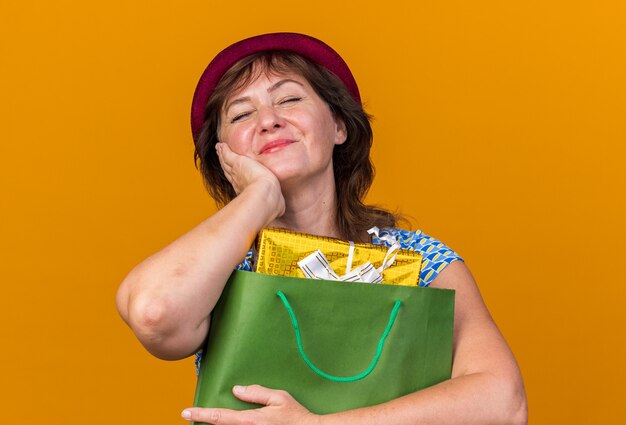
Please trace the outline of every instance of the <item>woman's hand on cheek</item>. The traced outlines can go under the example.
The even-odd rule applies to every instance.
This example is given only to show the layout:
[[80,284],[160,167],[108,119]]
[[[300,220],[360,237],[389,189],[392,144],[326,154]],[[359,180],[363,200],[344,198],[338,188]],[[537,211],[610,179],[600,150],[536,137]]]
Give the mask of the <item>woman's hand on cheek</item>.
[[218,143],[215,148],[221,165],[226,177],[232,185],[238,195],[244,191],[251,184],[260,180],[274,181],[278,182],[276,176],[267,168],[255,160],[243,155],[238,154],[232,151],[226,143]]
[[293,424],[306,425],[318,425],[321,417],[310,412],[301,405],[285,391],[271,389],[256,385],[251,385],[246,387],[236,386],[232,390],[236,397],[244,401],[264,405],[262,408],[239,411],[219,408],[193,408],[185,409],[182,414],[183,418],[190,421],[219,425],[261,424],[266,425],[289,425]]
[[267,168],[257,161],[244,155],[240,155],[234,152],[224,143],[217,143],[215,148],[223,170],[226,177],[229,181],[238,195],[248,188],[257,183],[259,189],[265,194],[267,201],[276,203],[277,217],[281,216],[284,212],[285,206],[285,202],[281,190],[280,184],[276,176]]

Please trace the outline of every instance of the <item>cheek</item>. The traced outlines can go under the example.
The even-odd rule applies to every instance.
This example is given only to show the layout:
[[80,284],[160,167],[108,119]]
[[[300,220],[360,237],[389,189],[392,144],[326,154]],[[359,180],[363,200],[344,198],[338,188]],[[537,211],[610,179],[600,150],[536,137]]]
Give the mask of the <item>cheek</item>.
[[317,129],[317,133],[321,143],[323,144],[323,148],[327,148],[332,150],[335,144],[336,132],[336,126],[334,121],[331,116],[322,115],[312,123],[313,128]]
[[222,131],[220,137],[220,141],[227,144],[232,151],[238,154],[243,155],[247,154],[251,147],[251,130],[244,126],[237,126],[232,128],[228,128]]

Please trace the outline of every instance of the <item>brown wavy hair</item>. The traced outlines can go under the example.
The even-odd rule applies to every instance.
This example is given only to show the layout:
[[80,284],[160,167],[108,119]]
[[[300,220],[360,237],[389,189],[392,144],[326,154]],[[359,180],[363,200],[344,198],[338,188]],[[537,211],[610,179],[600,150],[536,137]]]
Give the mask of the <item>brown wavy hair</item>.
[[226,178],[220,165],[215,148],[218,138],[221,111],[228,96],[256,79],[261,73],[272,74],[295,73],[305,78],[316,92],[328,105],[333,115],[344,121],[347,131],[347,139],[343,144],[334,146],[333,163],[337,201],[336,224],[342,237],[351,240],[362,241],[364,232],[373,226],[384,227],[394,227],[398,219],[398,215],[381,208],[364,204],[363,200],[373,182],[374,168],[370,158],[370,151],[373,137],[370,121],[372,117],[353,99],[340,79],[324,68],[295,53],[277,50],[257,53],[243,58],[230,68],[219,81],[206,105],[203,125],[194,136],[195,149],[194,158],[196,168],[200,169],[207,189],[220,208],[236,197],[235,191]]

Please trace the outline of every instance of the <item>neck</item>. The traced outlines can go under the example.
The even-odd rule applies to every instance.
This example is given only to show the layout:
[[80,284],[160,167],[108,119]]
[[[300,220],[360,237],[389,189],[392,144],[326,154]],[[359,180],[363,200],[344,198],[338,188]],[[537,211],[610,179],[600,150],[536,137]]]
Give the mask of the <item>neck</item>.
[[299,184],[294,191],[283,187],[283,195],[285,199],[286,207],[284,215],[273,221],[269,226],[289,229],[297,232],[330,237],[341,238],[336,225],[337,202],[334,178],[328,179],[320,179],[317,183],[309,182],[304,186]]

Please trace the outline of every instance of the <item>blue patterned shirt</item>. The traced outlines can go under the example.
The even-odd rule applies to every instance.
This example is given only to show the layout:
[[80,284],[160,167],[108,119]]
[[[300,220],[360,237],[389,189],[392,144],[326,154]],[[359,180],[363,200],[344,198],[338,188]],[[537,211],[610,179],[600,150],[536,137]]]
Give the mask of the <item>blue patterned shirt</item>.
[[[411,231],[392,228],[387,228],[379,231],[379,238],[388,235],[394,237],[400,244],[400,248],[415,251],[422,254],[422,264],[419,281],[419,286],[426,287],[432,282],[445,267],[454,261],[463,259],[455,252],[438,240],[425,234],[421,230]],[[255,257],[255,250],[251,248],[244,259],[236,268],[235,270],[252,271]],[[372,235],[372,243],[376,245],[383,245],[389,247],[389,243]],[[199,371],[200,362],[202,350],[196,354],[195,362],[197,375]]]
[[[425,234],[421,230],[411,231],[392,228],[379,231],[379,236],[391,235],[400,243],[400,248],[418,252],[422,254],[422,265],[419,282],[419,286],[426,287],[431,283],[446,266],[456,260],[464,261],[459,255],[444,244],[438,240]],[[372,235],[372,244],[381,245],[389,246],[390,244],[377,238]]]

